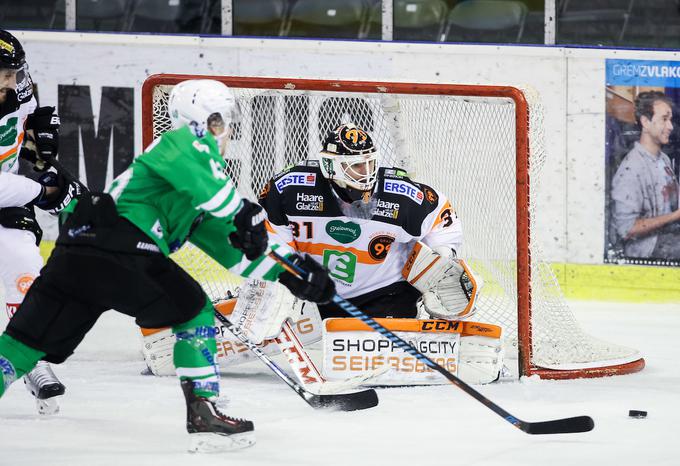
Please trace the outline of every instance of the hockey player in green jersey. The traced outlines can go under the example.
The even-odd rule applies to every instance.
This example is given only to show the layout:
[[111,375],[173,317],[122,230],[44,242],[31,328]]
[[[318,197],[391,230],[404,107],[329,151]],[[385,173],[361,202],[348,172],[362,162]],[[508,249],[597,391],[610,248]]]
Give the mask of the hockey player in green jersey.
[[60,364],[72,353],[103,312],[112,309],[134,317],[138,325],[148,327],[171,326],[176,337],[174,361],[187,405],[187,426],[193,451],[218,450],[246,447],[254,443],[253,422],[227,417],[214,404],[219,393],[213,307],[200,285],[167,256],[188,240],[225,267],[243,276],[273,281],[278,279],[301,299],[322,303],[331,300],[335,288],[326,270],[311,259],[297,257],[287,245],[268,244],[273,250],[293,258],[311,272],[306,279],[298,279],[263,254],[268,246],[264,211],[256,204],[241,198],[225,171],[223,156],[230,136],[230,123],[239,110],[232,93],[224,84],[209,80],[190,80],[174,86],[168,105],[173,129],[154,141],[112,184],[108,193],[89,193],[81,197],[61,226],[55,249],[4,333],[0,338],[0,397],[11,383],[32,369],[40,359]]

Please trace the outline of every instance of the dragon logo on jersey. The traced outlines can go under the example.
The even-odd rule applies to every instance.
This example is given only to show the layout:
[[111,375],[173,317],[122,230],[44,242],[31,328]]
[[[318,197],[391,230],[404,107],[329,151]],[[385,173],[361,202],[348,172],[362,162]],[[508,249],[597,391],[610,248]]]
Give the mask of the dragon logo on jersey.
[[14,117],[9,119],[5,125],[0,126],[0,146],[9,146],[14,144],[16,140],[17,136],[17,126],[18,118]]
[[360,226],[352,222],[345,222],[338,220],[333,220],[326,225],[326,231],[332,238],[341,243],[346,244],[354,241],[361,236],[361,230]]
[[270,191],[271,187],[271,182],[268,182],[264,187],[259,194],[259,199],[263,199],[266,198]]
[[425,189],[425,197],[430,204],[437,204],[438,200],[438,196],[432,189],[426,188]]
[[424,197],[423,192],[412,185],[404,181],[398,180],[390,180],[386,179],[383,186],[384,192],[388,193],[392,193],[408,197],[418,204],[422,204]]
[[331,250],[323,250],[323,264],[329,271],[330,276],[340,281],[340,283],[348,285],[354,282],[356,272],[357,256],[351,252]]
[[275,182],[276,187],[278,192],[281,193],[285,187],[290,185],[307,186],[315,186],[316,182],[316,173],[308,173],[292,172],[287,174]]

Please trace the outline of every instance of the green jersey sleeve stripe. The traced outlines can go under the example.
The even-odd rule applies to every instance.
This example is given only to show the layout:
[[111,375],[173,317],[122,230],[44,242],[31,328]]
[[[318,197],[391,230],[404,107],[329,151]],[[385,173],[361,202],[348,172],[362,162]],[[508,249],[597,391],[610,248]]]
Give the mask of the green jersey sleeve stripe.
[[[278,263],[267,256],[263,256],[264,260],[260,261],[252,271],[248,271],[248,277],[262,279],[269,276],[272,270],[276,270],[280,273],[282,270]],[[286,245],[271,244],[272,251],[276,251],[281,255],[286,256],[292,253],[292,250]]]
[[233,185],[229,179],[224,187],[217,192],[211,199],[201,204],[196,207],[197,210],[211,211],[216,209],[226,201],[232,194],[235,190]]
[[223,208],[217,211],[211,212],[212,215],[216,217],[227,217],[235,213],[240,209],[241,205],[241,200],[240,196],[236,195],[236,193],[234,190],[234,195],[232,200]]
[[251,262],[245,269],[242,274],[242,275],[246,277],[250,277],[250,275],[261,263],[267,259],[267,256],[260,256],[260,257]]

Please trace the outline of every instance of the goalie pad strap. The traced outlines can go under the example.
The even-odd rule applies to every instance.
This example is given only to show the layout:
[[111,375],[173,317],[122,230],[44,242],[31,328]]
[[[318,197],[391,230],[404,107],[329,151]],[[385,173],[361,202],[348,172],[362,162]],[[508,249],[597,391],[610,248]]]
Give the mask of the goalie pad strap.
[[[376,318],[375,321],[386,328],[391,331],[430,333],[458,333],[464,336],[478,335],[497,339],[501,338],[502,330],[499,326],[485,323],[469,321],[431,320]],[[337,318],[325,320],[325,331],[330,332],[355,331],[375,331],[358,318]]]

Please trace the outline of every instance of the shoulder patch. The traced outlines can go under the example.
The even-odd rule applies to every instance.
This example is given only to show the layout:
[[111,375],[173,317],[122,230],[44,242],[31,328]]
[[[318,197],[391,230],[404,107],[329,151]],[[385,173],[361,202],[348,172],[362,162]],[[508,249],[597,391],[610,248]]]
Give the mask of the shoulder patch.
[[264,199],[269,193],[271,189],[272,182],[270,181],[266,183],[264,187],[260,192],[258,196],[258,199]]
[[310,167],[320,167],[320,165],[319,160],[309,159],[311,160],[307,160],[304,165]]
[[383,191],[386,193],[390,193],[405,196],[409,198],[420,205],[424,199],[424,195],[422,191],[412,183],[405,180],[397,179],[383,179]]
[[439,201],[439,196],[434,189],[426,185],[421,184],[420,187],[424,194],[425,198],[425,200],[429,203],[433,205],[437,205]]
[[286,186],[290,186],[294,185],[301,186],[316,186],[317,173],[301,172],[290,172],[275,180],[277,181],[274,182],[276,189],[280,194]]

